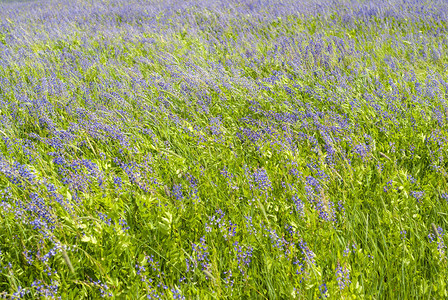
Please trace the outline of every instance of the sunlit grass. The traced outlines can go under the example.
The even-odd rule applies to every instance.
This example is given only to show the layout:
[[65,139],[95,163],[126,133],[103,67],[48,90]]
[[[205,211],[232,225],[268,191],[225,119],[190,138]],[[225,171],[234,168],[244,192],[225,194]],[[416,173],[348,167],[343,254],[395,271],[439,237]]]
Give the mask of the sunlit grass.
[[445,3],[436,1],[422,10],[416,4],[390,3],[338,3],[334,5],[297,2],[260,3],[199,1],[191,4],[158,1],[153,3],[116,1],[63,1],[0,5],[0,215],[0,293],[7,298],[39,298],[196,299],[268,299],[445,298],[447,269],[445,238],[448,193],[446,163],[447,129],[447,56]]

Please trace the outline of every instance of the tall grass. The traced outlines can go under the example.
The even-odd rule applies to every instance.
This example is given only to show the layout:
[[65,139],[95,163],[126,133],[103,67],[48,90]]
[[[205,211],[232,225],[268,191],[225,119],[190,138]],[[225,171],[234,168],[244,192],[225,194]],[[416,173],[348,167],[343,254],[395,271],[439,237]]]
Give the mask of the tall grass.
[[206,1],[60,1],[0,4],[0,294],[6,298],[46,298],[77,299],[106,297],[121,299],[320,299],[423,299],[447,297],[446,237],[448,206],[447,166],[448,8],[446,2],[369,1]]

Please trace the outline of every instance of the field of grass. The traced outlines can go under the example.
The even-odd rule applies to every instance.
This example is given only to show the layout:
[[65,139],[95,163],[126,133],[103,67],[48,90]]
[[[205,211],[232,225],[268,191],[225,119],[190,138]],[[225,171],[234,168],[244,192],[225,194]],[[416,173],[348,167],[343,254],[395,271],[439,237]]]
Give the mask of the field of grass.
[[447,234],[448,224],[448,6],[447,0],[336,1],[268,0],[97,0],[48,0],[0,3],[0,297],[11,299],[285,299],[438,299],[448,298]]

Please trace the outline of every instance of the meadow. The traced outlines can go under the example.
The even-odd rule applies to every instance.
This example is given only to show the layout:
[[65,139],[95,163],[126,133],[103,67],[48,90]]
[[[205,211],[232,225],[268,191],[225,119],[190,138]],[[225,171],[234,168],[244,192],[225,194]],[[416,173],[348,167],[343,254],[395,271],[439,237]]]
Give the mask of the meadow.
[[443,0],[337,1],[295,0],[43,0],[0,3],[0,298],[11,299],[378,299],[440,299],[448,297],[447,235],[448,222],[448,2]]

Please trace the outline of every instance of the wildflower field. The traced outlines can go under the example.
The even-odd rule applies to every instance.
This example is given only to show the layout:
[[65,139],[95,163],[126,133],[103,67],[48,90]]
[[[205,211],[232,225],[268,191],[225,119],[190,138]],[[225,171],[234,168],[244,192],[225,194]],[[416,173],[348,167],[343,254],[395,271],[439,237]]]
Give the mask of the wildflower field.
[[69,0],[13,1],[0,2],[0,298],[13,299],[324,299],[440,299],[448,297],[447,235],[448,225],[448,4],[447,0],[333,1],[293,0]]

